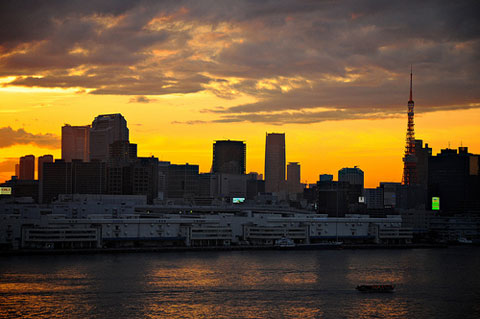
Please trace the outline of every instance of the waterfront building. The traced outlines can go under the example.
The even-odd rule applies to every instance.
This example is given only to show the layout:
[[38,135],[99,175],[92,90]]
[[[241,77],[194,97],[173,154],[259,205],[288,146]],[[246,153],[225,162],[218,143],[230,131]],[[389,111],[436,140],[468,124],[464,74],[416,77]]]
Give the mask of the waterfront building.
[[7,249],[27,248],[32,249],[62,249],[116,247],[177,247],[251,245],[273,246],[278,239],[289,238],[298,245],[305,244],[326,243],[337,239],[346,243],[359,243],[402,244],[409,243],[412,238],[412,229],[402,227],[402,219],[399,215],[376,218],[365,215],[348,214],[343,217],[333,217],[305,212],[261,207],[228,205],[215,206],[175,205],[159,206],[146,204],[146,196],[120,195],[59,195],[58,200],[49,205],[24,205],[0,203],[0,247]]
[[238,174],[245,174],[246,170],[246,146],[244,142],[240,141],[222,140],[217,140],[213,145],[213,155],[212,172],[215,173]]
[[285,167],[286,163],[285,146],[285,133],[267,133],[266,136],[265,161],[265,188],[266,192],[281,192],[286,190],[285,179]]
[[90,125],[80,126],[72,126],[66,123],[62,128],[61,146],[62,152],[62,159],[67,162],[70,162],[75,159],[80,160],[87,162],[90,160],[89,151],[90,153]]

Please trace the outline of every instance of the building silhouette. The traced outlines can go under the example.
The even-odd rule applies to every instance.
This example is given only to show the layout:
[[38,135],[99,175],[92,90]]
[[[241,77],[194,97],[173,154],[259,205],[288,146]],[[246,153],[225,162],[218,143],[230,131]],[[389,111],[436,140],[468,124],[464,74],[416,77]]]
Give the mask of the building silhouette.
[[287,184],[288,192],[291,193],[300,193],[304,190],[301,184],[301,170],[300,166],[298,162],[289,162],[287,166]]
[[23,180],[34,180],[35,178],[35,156],[33,155],[28,155],[21,157],[19,163],[19,174],[18,179]]
[[67,124],[62,127],[62,137],[61,141],[62,155],[62,159],[67,162],[70,162],[75,159],[81,160],[85,162],[89,161],[90,135],[90,125],[82,126],[72,126]]
[[443,214],[471,213],[480,214],[480,155],[468,153],[468,147],[461,147],[457,150],[453,149],[442,149],[440,153],[435,156],[430,156],[428,164],[428,195],[427,208],[432,209],[431,203],[432,197],[439,197],[440,201],[440,209]]
[[192,199],[198,194],[199,190],[199,165],[193,165],[186,163],[188,164],[170,164],[168,167],[167,179],[166,184],[166,194],[168,199]]
[[137,144],[131,143],[127,141],[115,141],[108,146],[109,151],[108,156],[109,161],[113,161],[128,162],[137,159]]
[[44,163],[42,179],[40,182],[41,187],[40,191],[42,203],[50,203],[52,200],[57,199],[59,194],[106,194],[106,164],[100,161],[86,162],[79,160],[72,160],[70,163],[63,160],[56,160],[52,163]]
[[246,170],[246,146],[244,142],[240,141],[222,140],[218,140],[213,145],[213,155],[212,172],[215,173],[238,174],[245,174]]
[[338,171],[338,181],[341,182],[348,182],[352,185],[359,185],[362,189],[364,186],[364,172],[356,166],[352,168],[343,168]]
[[319,181],[333,181],[333,175],[331,174],[320,174],[319,177]]
[[362,191],[359,185],[353,185],[345,181],[318,181],[315,189],[317,193],[316,197],[317,199],[317,212],[321,214],[327,214],[332,217],[342,217],[349,213],[357,213],[359,209],[358,198],[362,195]]
[[37,161],[38,165],[38,179],[39,181],[42,179],[43,171],[43,164],[45,163],[49,163],[53,162],[53,155],[44,155],[37,158],[39,159]]
[[265,193],[265,182],[262,178],[261,174],[260,174],[253,172],[254,173],[249,173],[247,176],[247,199],[251,199],[252,200],[256,198],[258,196],[263,193]]
[[285,167],[286,163],[285,146],[285,133],[267,133],[266,136],[265,163],[265,192],[276,192],[285,191]]
[[129,141],[129,132],[125,118],[120,114],[106,114],[97,116],[92,123],[90,131],[90,159],[93,160],[107,161],[109,157],[109,145],[117,141]]
[[417,178],[417,184],[421,185],[425,190],[428,185],[428,165],[429,159],[432,155],[432,148],[429,147],[427,142],[423,147],[423,141],[416,139],[415,142],[415,155],[417,159],[417,163],[416,166],[417,170],[416,174]]

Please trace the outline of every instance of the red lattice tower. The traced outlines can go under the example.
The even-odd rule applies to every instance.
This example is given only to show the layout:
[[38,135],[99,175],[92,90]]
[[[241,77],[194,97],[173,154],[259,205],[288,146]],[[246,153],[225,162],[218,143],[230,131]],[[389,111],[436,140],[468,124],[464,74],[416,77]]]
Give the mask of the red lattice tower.
[[408,121],[406,138],[405,155],[403,159],[404,163],[404,167],[402,183],[405,185],[409,185],[416,184],[417,180],[416,172],[416,168],[417,160],[415,154],[415,143],[414,120],[414,102],[412,98],[412,85],[413,73],[411,68],[410,79],[410,97],[408,103]]

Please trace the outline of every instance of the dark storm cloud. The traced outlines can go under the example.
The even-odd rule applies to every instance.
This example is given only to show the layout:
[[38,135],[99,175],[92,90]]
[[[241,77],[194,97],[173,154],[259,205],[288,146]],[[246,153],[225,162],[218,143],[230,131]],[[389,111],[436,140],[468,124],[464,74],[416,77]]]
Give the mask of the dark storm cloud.
[[[157,95],[175,93],[191,93],[207,90],[224,99],[232,99],[242,94],[256,98],[257,102],[228,108],[207,108],[220,121],[243,121],[281,123],[363,118],[365,114],[374,117],[403,111],[408,94],[409,65],[414,64],[414,95],[420,112],[461,108],[478,107],[480,98],[480,24],[477,16],[480,11],[480,1],[293,1],[112,1],[4,1],[0,3],[0,76],[19,76],[10,85],[90,89],[91,94]],[[332,113],[316,112],[317,108],[329,109]]]
[[53,149],[57,149],[59,146],[60,140],[58,136],[51,134],[34,134],[27,132],[22,128],[15,130],[10,127],[4,127],[0,129],[0,148],[4,148],[9,147],[14,145],[25,144],[33,144],[39,147],[43,147]]

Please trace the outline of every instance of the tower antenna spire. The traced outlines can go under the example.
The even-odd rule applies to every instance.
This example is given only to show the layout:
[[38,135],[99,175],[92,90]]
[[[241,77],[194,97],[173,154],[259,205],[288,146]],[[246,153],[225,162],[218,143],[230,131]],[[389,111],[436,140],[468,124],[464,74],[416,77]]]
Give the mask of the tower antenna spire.
[[411,65],[410,81],[410,94],[409,101],[412,101],[413,99],[412,94],[412,90],[413,74],[413,66]]

